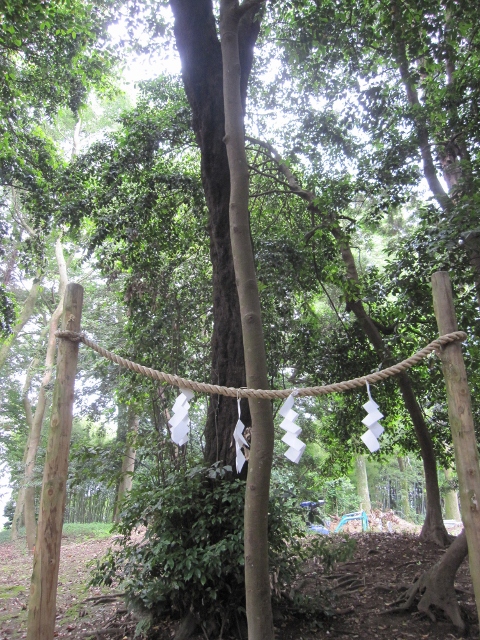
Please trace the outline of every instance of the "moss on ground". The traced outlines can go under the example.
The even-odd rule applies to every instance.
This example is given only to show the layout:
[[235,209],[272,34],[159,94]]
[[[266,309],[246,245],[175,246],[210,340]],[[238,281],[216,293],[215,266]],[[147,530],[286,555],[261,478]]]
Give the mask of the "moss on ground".
[[10,585],[6,586],[4,585],[0,585],[0,599],[7,599],[15,597],[21,594],[25,594],[25,585]]

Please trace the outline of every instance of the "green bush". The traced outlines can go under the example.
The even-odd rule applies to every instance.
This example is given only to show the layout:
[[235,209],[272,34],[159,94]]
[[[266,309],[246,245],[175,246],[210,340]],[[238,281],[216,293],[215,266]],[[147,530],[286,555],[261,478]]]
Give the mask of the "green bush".
[[[182,617],[190,610],[203,623],[226,630],[237,623],[245,608],[244,582],[243,511],[245,482],[226,479],[222,467],[208,469],[197,467],[189,471],[177,471],[169,476],[164,486],[158,487],[147,474],[137,483],[124,504],[121,523],[115,527],[121,535],[116,545],[98,565],[92,579],[92,584],[110,584],[115,581],[120,581],[131,605],[151,613],[153,620],[172,614]],[[303,515],[291,497],[274,491],[271,499],[269,519],[270,569],[274,597],[279,598],[287,585],[297,576],[299,566],[312,549],[304,540],[306,532]],[[146,527],[144,538],[132,539],[132,532],[142,526]],[[317,551],[326,542],[316,539],[312,545]]]
[[4,529],[10,529],[12,525],[15,511],[15,503],[12,497],[5,505],[4,510],[4,517],[8,519],[4,523]]

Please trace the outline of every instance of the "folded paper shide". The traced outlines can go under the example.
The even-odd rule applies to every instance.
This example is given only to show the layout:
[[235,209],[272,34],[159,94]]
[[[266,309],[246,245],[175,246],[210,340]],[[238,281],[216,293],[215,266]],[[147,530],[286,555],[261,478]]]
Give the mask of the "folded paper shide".
[[295,397],[298,393],[295,389],[286,400],[278,412],[284,419],[280,425],[281,428],[286,431],[286,433],[281,440],[289,446],[289,448],[284,454],[291,461],[298,464],[307,445],[297,438],[301,433],[302,429],[294,423],[298,416],[298,414],[293,409]]
[[366,383],[369,401],[362,406],[367,413],[367,416],[362,421],[363,424],[369,428],[361,437],[362,440],[371,453],[376,451],[381,447],[378,439],[384,430],[379,421],[385,416],[379,411],[379,407],[373,399],[371,395],[369,382]]
[[190,422],[188,413],[189,407],[189,402],[194,396],[194,392],[188,389],[180,388],[180,394],[177,398],[172,408],[172,416],[168,422],[171,429],[171,437],[174,443],[180,446],[187,443],[189,438]]
[[243,435],[245,427],[244,423],[241,420],[241,407],[240,400],[241,399],[237,398],[238,410],[238,420],[236,426],[234,430],[234,436],[236,451],[236,465],[237,473],[240,473],[245,463],[246,459],[242,450],[242,446],[248,447],[248,444]]

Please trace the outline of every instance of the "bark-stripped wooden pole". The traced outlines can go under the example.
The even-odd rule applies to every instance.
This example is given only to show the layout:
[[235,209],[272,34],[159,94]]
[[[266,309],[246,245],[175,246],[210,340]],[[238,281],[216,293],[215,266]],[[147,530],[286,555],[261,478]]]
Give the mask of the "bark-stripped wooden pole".
[[[446,387],[449,418],[453,441],[460,494],[460,508],[468,545],[469,562],[478,613],[480,618],[480,472],[478,452],[471,405],[471,399],[461,345],[458,341],[443,346],[440,356],[442,363]],[[440,335],[458,330],[449,275],[443,271],[432,274],[432,283],[435,314]]]
[[[27,640],[53,640],[55,627],[56,609],[56,599],[63,520],[66,496],[66,485],[68,470],[68,460],[73,417],[74,387],[78,356],[78,343],[63,339],[59,342],[53,404],[42,488],[39,517],[28,608]],[[67,287],[61,326],[63,330],[80,331],[83,296],[83,287],[72,282]]]

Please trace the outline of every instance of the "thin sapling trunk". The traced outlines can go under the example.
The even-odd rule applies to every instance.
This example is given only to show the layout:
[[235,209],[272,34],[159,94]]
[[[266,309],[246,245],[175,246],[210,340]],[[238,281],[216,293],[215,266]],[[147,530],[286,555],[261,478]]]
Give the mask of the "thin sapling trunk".
[[[253,10],[261,3],[244,1],[240,6],[237,0],[222,0],[220,6],[220,27],[223,67],[223,82],[225,113],[225,138],[230,174],[231,189],[230,198],[230,226],[232,249],[242,324],[247,387],[268,389],[266,357],[261,318],[260,304],[251,239],[248,207],[249,191],[249,176],[245,149],[244,128],[244,114],[240,88],[241,74],[238,40],[239,21],[246,11]],[[268,510],[270,477],[273,453],[274,429],[271,403],[267,400],[248,399],[252,420],[251,443],[245,501],[245,568],[246,606],[249,640],[270,640],[274,639],[268,561]]]

